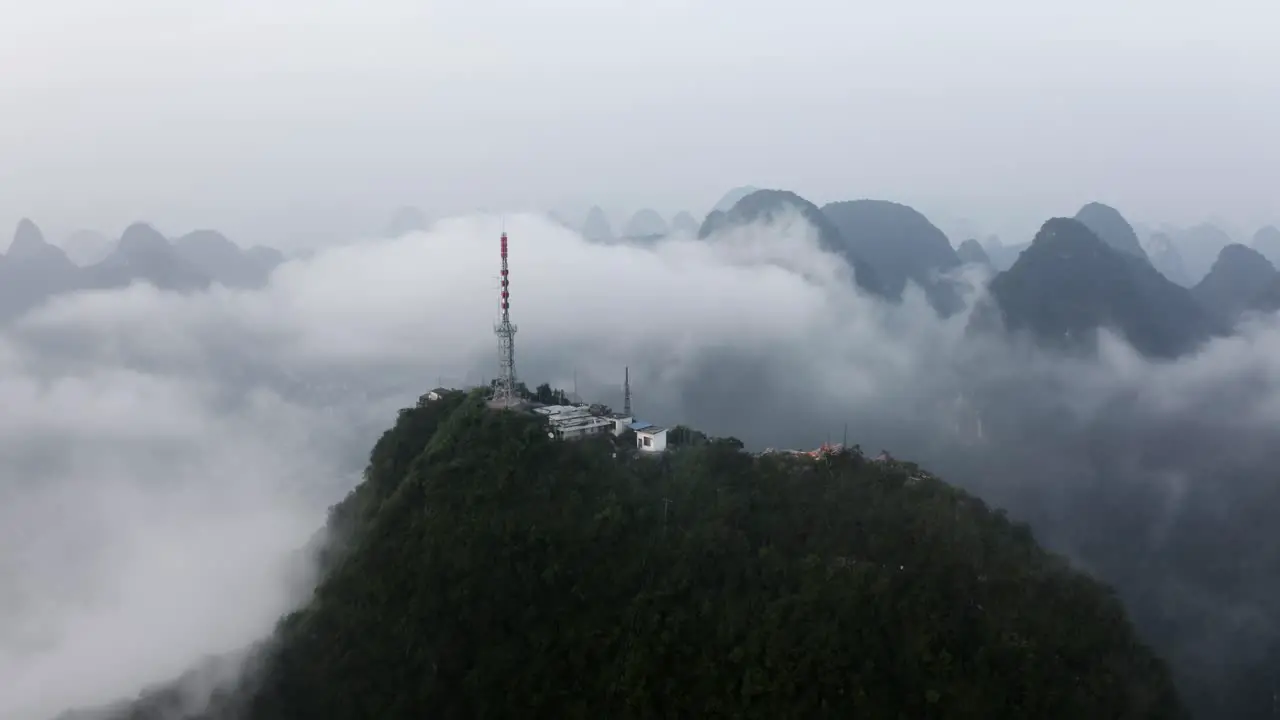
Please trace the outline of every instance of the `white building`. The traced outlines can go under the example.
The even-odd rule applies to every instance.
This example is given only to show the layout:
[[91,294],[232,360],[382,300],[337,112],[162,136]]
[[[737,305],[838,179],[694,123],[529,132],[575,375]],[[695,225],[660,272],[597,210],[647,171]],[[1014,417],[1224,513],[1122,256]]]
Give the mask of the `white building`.
[[620,413],[615,413],[608,418],[614,423],[612,432],[616,436],[622,435],[635,421],[634,417],[625,415]]
[[549,427],[557,439],[569,440],[578,439],[611,431],[615,426],[614,420],[594,415],[589,407],[584,405],[553,405],[534,408],[534,412],[547,418]]
[[635,431],[637,447],[641,452],[660,453],[665,452],[667,445],[667,429],[645,423],[635,423],[630,427]]

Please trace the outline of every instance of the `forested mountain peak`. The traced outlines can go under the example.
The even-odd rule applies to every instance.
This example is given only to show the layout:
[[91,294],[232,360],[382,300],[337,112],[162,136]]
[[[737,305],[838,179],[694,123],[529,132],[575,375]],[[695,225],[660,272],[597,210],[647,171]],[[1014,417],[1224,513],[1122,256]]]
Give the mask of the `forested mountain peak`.
[[699,237],[704,238],[721,230],[777,220],[787,213],[796,213],[816,230],[820,248],[844,257],[854,271],[855,281],[859,287],[872,294],[882,296],[889,295],[876,269],[848,243],[839,230],[822,210],[806,199],[791,191],[770,189],[755,191],[743,197],[728,211],[719,216],[715,210],[708,217],[699,232]]
[[6,258],[23,268],[17,272],[42,274],[55,273],[61,276],[73,271],[74,265],[63,250],[49,243],[40,229],[32,220],[23,217],[17,225]]
[[1240,244],[1231,244],[1222,249],[1210,271],[1193,289],[1193,293],[1201,303],[1227,321],[1235,321],[1242,313],[1252,310],[1271,312],[1280,308],[1280,272],[1258,251]]
[[122,234],[117,247],[118,251],[125,254],[154,253],[165,253],[173,248],[166,237],[149,224],[142,222],[135,222],[127,227]]
[[263,287],[272,271],[283,261],[283,255],[274,249],[259,246],[249,251],[244,250],[220,232],[206,229],[193,231],[177,239],[173,245],[176,256],[188,265],[211,279],[229,287],[254,288]]
[[1155,268],[1168,279],[1183,287],[1190,287],[1192,283],[1182,256],[1173,239],[1167,232],[1155,232],[1149,237],[1148,242],[1144,245],[1144,249],[1149,259]]
[[[1027,332],[1045,345],[1066,349],[1090,348],[1099,328],[1118,330],[1139,352],[1153,357],[1170,358],[1192,350],[1214,335],[1225,334],[1227,328],[1197,302],[1188,290],[1168,280],[1144,260],[1116,251],[1077,219],[1054,218],[1047,221],[1010,269],[997,275],[990,284],[990,294],[1008,331]],[[983,322],[987,313],[978,313]]]
[[39,305],[52,295],[74,288],[77,281],[78,269],[63,250],[47,242],[37,225],[27,218],[18,223],[8,254],[0,255],[0,321],[5,321],[18,316]]
[[[696,717],[791,717],[1176,718],[1185,717],[1164,664],[1138,642],[1118,600],[1104,587],[1038,547],[1028,529],[907,462],[874,462],[854,450],[816,458],[746,453],[737,442],[701,438],[658,457],[642,457],[609,436],[568,443],[549,439],[543,421],[531,414],[487,409],[482,394],[454,392],[405,410],[374,447],[363,484],[331,511],[323,577],[308,604],[281,621],[272,640],[259,648],[249,681],[217,691],[204,720],[527,717],[603,718]],[[179,690],[153,691],[112,718],[157,718]]]
[[1274,265],[1280,263],[1280,228],[1270,225],[1261,228],[1254,233],[1251,243],[1252,247],[1263,255]]
[[36,224],[28,218],[22,218],[17,225],[7,253],[8,257],[17,258],[38,255],[46,251],[46,248],[51,247],[46,241],[42,232]]
[[717,210],[726,213],[743,198],[753,193],[757,192],[760,188],[748,185],[733,188],[728,191],[717,201],[713,207],[713,211]]
[[623,236],[630,239],[651,238],[664,236],[669,232],[669,228],[665,220],[654,210],[650,208],[644,208],[633,214],[624,227]]
[[1148,259],[1143,249],[1133,228],[1118,210],[1110,206],[1096,202],[1090,202],[1080,208],[1075,218],[1091,230],[1106,244],[1121,252],[1137,258]]
[[889,296],[900,298],[908,282],[912,282],[924,290],[933,306],[945,315],[960,309],[961,302],[954,286],[938,275],[960,265],[961,261],[946,235],[921,213],[910,206],[883,200],[860,199],[826,204],[821,210],[839,232],[846,247],[873,267]]
[[126,228],[113,252],[101,262],[85,268],[82,287],[96,289],[123,287],[141,281],[160,289],[186,292],[208,288],[212,279],[186,261],[164,235],[147,223],[136,222]]
[[989,265],[991,261],[986,251],[978,240],[974,238],[970,238],[963,241],[956,250],[957,255],[963,263]]

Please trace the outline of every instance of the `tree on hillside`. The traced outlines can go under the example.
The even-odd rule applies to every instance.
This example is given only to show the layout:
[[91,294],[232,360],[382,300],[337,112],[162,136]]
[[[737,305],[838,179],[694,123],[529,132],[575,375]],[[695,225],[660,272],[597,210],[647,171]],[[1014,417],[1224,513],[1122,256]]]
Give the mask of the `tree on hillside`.
[[[565,443],[547,438],[544,421],[530,414],[487,409],[479,391],[443,410],[440,403],[408,409],[374,448],[364,483],[335,509],[330,523],[341,527],[342,551],[306,605],[283,620],[259,657],[260,672],[217,710],[255,720],[434,718],[584,718],[727,717],[742,718],[1184,718],[1164,664],[1139,642],[1111,591],[1038,547],[1028,529],[908,463],[875,463],[852,451],[814,459],[742,453],[737,443],[705,437],[658,462],[617,451],[607,438]],[[130,707],[134,717],[165,695],[159,692]]]

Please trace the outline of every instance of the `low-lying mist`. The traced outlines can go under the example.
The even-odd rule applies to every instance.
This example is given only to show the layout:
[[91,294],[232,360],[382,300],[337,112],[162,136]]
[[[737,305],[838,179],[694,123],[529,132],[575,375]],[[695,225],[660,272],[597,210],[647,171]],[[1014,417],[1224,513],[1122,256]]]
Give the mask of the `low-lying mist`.
[[[940,320],[917,290],[894,306],[857,294],[843,260],[819,250],[812,228],[797,219],[735,230],[703,241],[677,235],[647,247],[592,244],[549,220],[523,215],[505,220],[511,248],[511,305],[521,380],[575,390],[585,399],[621,405],[623,368],[629,366],[635,412],[648,421],[740,437],[751,447],[809,447],[840,439],[915,460],[1031,523],[1041,541],[1116,586],[1143,633],[1172,662],[1189,695],[1206,708],[1264,664],[1277,647],[1274,569],[1280,561],[1280,536],[1266,520],[1280,496],[1273,470],[1280,457],[1280,326],[1266,318],[1180,362],[1151,363],[1109,335],[1096,358],[1055,358],[1019,341],[968,334],[966,313]],[[0,677],[0,717],[45,719],[69,708],[114,701],[183,672],[205,656],[239,649],[268,634],[275,620],[303,597],[299,553],[324,521],[324,510],[354,485],[372,443],[401,407],[432,387],[481,384],[496,372],[498,218],[470,217],[441,221],[430,232],[339,246],[279,267],[266,290],[174,295],[143,287],[59,297],[0,332]],[[975,302],[986,279],[974,269],[963,277]]]

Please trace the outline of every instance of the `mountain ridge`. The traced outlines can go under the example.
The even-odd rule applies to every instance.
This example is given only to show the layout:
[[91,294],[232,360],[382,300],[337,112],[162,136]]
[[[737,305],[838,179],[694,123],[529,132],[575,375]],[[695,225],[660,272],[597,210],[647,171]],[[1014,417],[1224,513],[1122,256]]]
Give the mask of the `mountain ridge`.
[[946,235],[921,213],[910,206],[890,201],[863,199],[828,203],[820,211],[830,220],[839,233],[847,250],[873,267],[885,292],[890,297],[900,299],[908,283],[913,283],[922,289],[935,309],[945,317],[956,312],[963,306],[957,288],[941,275],[963,264]]
[[[253,674],[212,694],[213,709],[184,715],[188,720],[439,717],[661,717],[680,710],[693,716],[812,717],[835,713],[874,717],[922,716],[959,703],[981,717],[1186,717],[1163,664],[1137,641],[1123,609],[1104,587],[1038,547],[1027,529],[910,463],[870,461],[855,450],[818,458],[748,454],[734,441],[685,432],[663,458],[638,457],[631,439],[551,440],[535,415],[489,409],[479,392],[453,392],[405,409],[374,446],[364,482],[330,511],[330,553],[322,560],[324,576],[307,604],[281,620],[271,641],[259,647]],[[103,719],[153,720],[181,700],[181,688],[168,687],[104,711]]]
[[819,207],[794,192],[783,190],[756,190],[738,200],[728,212],[712,211],[699,229],[698,238],[704,239],[717,232],[761,222],[770,222],[788,213],[796,213],[816,230],[820,247],[824,250],[842,256],[853,270],[855,283],[863,290],[873,295],[887,298],[889,294],[875,267],[850,247],[838,229]]
[[1097,328],[1117,329],[1138,352],[1153,358],[1169,359],[1195,350],[1210,338],[1228,334],[1227,327],[1199,304],[1190,291],[1168,280],[1145,260],[1117,251],[1079,221],[1068,217],[1048,220],[1009,270],[999,273],[989,284],[991,303],[975,313],[971,327],[988,330],[994,321],[993,312],[998,312],[1003,326],[1012,333],[1029,332],[1044,346],[1084,351],[1092,348]]
[[1192,293],[1202,304],[1227,322],[1234,324],[1241,316],[1250,311],[1273,312],[1280,309],[1280,272],[1258,251],[1242,244],[1234,243],[1223,248],[1208,274],[1192,288]]
[[31,310],[57,295],[80,290],[102,290],[126,287],[138,281],[166,291],[189,292],[206,289],[216,282],[230,288],[263,288],[273,270],[284,261],[284,255],[277,250],[263,246],[243,250],[216,230],[195,230],[172,242],[148,223],[136,222],[128,226],[100,260],[83,266],[77,265],[64,250],[47,242],[35,222],[25,219],[18,224],[10,253],[0,256],[0,320],[10,320]]
[[1106,244],[1118,251],[1143,260],[1149,260],[1133,228],[1118,210],[1110,206],[1097,202],[1090,202],[1081,207],[1074,218],[1087,227]]

